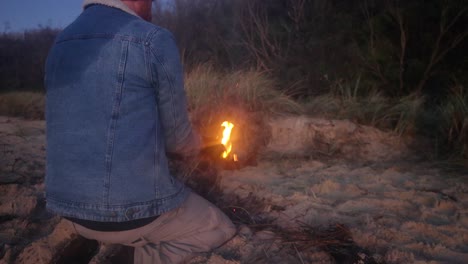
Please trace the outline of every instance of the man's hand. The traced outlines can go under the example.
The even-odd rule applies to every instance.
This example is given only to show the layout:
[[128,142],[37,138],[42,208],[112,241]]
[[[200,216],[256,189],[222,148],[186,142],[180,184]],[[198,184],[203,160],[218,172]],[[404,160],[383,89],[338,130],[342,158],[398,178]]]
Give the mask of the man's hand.
[[202,148],[200,152],[200,156],[203,158],[206,158],[214,161],[222,159],[221,158],[221,156],[224,151],[226,151],[226,149],[224,145],[220,144],[216,144],[206,147]]

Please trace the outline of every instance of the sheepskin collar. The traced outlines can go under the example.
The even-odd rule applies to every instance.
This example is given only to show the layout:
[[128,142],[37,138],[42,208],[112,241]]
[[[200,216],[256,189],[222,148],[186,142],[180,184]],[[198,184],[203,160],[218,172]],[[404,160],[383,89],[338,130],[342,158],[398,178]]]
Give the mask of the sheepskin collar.
[[133,15],[139,17],[137,14],[122,2],[119,0],[84,0],[83,7],[84,8],[86,8],[88,5],[97,4],[105,5],[111,7],[116,8]]

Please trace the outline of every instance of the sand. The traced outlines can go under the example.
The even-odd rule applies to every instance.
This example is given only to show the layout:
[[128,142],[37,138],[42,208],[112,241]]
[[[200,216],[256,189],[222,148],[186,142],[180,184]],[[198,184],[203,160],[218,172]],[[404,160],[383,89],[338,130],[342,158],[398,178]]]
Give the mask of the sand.
[[[303,247],[300,241],[285,241],[285,230],[301,230],[305,225],[312,230],[322,230],[331,226],[344,226],[349,231],[356,246],[366,251],[367,256],[377,263],[468,263],[468,176],[466,172],[445,170],[408,153],[408,148],[393,135],[353,124],[348,121],[337,121],[289,117],[272,121],[272,140],[267,148],[259,154],[256,166],[247,166],[237,170],[224,170],[220,172],[220,186],[224,197],[235,197],[255,203],[246,209],[232,204],[226,205],[230,210],[237,208],[236,214],[250,217],[250,225],[238,224],[238,233],[233,239],[218,249],[193,259],[190,263],[335,263],[334,258],[321,246]],[[78,239],[60,218],[44,212],[45,125],[43,121],[28,121],[0,116],[0,263],[51,263],[64,248]],[[101,254],[90,253],[88,263],[110,263],[106,255],[116,254],[110,245],[101,245]],[[326,149],[321,147],[336,141],[333,152],[323,153]],[[297,139],[294,144],[284,144],[292,137]],[[76,250],[89,250],[94,246],[89,245]],[[267,218],[268,225],[261,226]]]

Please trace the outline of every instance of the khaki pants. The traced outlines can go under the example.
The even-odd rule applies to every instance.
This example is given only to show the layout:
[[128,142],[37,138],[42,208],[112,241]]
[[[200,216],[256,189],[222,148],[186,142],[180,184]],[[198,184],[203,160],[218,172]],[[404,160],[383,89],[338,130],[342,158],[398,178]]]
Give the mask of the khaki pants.
[[236,232],[235,227],[227,216],[211,203],[196,194],[191,193],[186,201],[178,208],[164,214],[148,225],[132,230],[116,232],[108,232],[94,231],[77,224],[73,224],[77,233],[86,238],[100,241],[106,243],[127,245],[135,248],[134,263],[137,264],[169,263],[182,263],[190,259],[198,253],[207,252],[221,245],[231,238]]

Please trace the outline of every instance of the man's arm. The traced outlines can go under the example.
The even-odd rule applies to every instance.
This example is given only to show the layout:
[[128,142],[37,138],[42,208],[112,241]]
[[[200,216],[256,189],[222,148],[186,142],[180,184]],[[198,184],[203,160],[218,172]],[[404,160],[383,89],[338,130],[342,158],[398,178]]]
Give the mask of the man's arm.
[[150,61],[153,84],[156,88],[156,98],[159,111],[160,120],[164,135],[166,147],[166,152],[173,153],[186,156],[195,154],[199,151],[200,145],[200,137],[193,129],[188,116],[187,103],[184,87],[184,75],[177,47],[173,37],[171,33],[164,29],[160,29],[152,35],[151,40],[149,44],[151,56]]

